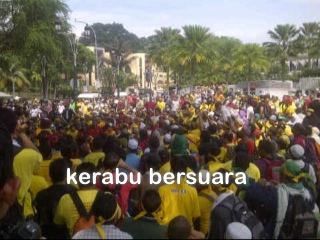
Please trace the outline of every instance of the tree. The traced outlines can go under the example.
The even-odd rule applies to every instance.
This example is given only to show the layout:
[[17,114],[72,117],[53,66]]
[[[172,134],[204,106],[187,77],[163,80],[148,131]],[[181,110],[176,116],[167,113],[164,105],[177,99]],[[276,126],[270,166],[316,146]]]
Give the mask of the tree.
[[209,28],[204,27],[196,25],[189,25],[183,27],[183,36],[180,37],[177,43],[172,51],[174,56],[173,59],[178,62],[182,65],[188,70],[190,74],[191,84],[192,89],[194,85],[194,81],[198,66],[204,65],[210,65],[212,66],[215,62],[217,55],[215,47],[215,42],[213,36],[209,31]]
[[268,33],[273,42],[265,42],[264,44],[267,48],[271,55],[275,56],[280,63],[281,65],[281,79],[284,80],[287,72],[286,60],[287,61],[289,56],[293,57],[298,55],[299,51],[297,47],[298,43],[297,38],[299,33],[299,29],[297,29],[294,25],[286,24],[284,25],[277,25],[274,31],[269,30]]
[[239,70],[236,65],[236,54],[237,50],[241,47],[242,44],[240,40],[234,38],[224,37],[219,37],[217,44],[218,43],[217,50],[219,54],[218,57],[218,65],[216,73],[217,75],[221,75],[217,78],[219,79],[226,83],[227,87],[229,83],[231,81],[232,81],[234,75],[237,70]]
[[254,79],[258,78],[261,74],[263,72],[267,72],[269,68],[269,63],[267,59],[264,55],[264,49],[257,44],[245,44],[239,48],[236,54],[236,59],[237,59],[235,64],[239,70],[240,70],[244,72],[248,82],[250,82]]
[[320,55],[320,50],[317,44],[320,40],[320,24],[316,22],[311,22],[309,23],[303,23],[303,26],[300,28],[301,32],[299,36],[303,44],[303,52],[307,54],[308,60],[308,65],[310,65],[312,57],[313,58],[318,58]]
[[10,85],[11,86],[12,86],[11,90],[14,91],[13,86],[14,86],[21,89],[22,88],[30,85],[30,83],[25,74],[26,74],[26,69],[22,67],[19,61],[16,57],[1,55],[0,60],[0,77],[1,79],[0,84],[0,88],[3,89],[8,89]]
[[[17,57],[22,67],[29,70],[25,74],[30,79],[34,79],[39,80],[39,76],[42,76],[42,93],[46,92],[47,80],[52,76],[43,77],[43,73],[46,67],[42,63],[41,59],[45,58],[48,63],[56,63],[56,68],[53,72],[60,72],[57,68],[59,62],[61,62],[61,56],[64,52],[60,50],[60,46],[61,42],[57,35],[54,24],[57,15],[68,18],[69,8],[62,0],[30,0],[26,1],[20,0],[16,1],[8,1],[8,6],[0,12],[1,16],[1,19],[7,19],[3,22],[1,36],[3,45],[1,47],[1,52],[8,55],[13,55]],[[70,25],[65,23],[65,29],[69,31]]]
[[162,69],[167,73],[167,77],[166,81],[167,89],[169,89],[170,66],[172,62],[173,55],[172,54],[172,47],[178,38],[180,30],[176,29],[162,27],[160,30],[155,30],[155,34],[153,38],[152,38],[148,49],[148,53],[152,62]]

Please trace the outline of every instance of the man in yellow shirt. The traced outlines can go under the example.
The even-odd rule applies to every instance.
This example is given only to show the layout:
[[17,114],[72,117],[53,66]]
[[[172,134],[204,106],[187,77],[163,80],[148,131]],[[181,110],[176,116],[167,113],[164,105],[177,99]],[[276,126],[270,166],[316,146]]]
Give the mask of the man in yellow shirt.
[[200,216],[200,211],[197,193],[197,190],[186,183],[186,179],[182,176],[179,182],[178,176],[179,178],[179,173],[187,173],[187,166],[184,157],[173,157],[170,162],[173,174],[175,177],[172,184],[165,185],[160,187],[158,191],[162,200],[162,205],[164,213],[163,223],[167,225],[174,217],[181,215],[187,218],[192,228],[194,227],[194,223]]
[[[53,222],[58,225],[66,225],[69,231],[70,236],[73,236],[74,225],[80,217],[77,209],[70,195],[71,194],[64,194],[61,198],[58,204],[55,214]],[[79,182],[79,178],[77,177],[77,181],[79,188],[77,192],[78,195],[86,209],[88,213],[92,206],[97,195],[98,191],[92,181],[93,173],[97,171],[93,163],[83,163],[77,167],[77,176],[79,176],[82,173],[88,173],[90,176],[90,183],[85,185]]]
[[104,159],[105,155],[105,154],[102,150],[103,144],[104,142],[102,138],[100,137],[95,137],[92,144],[93,150],[94,151],[90,153],[84,158],[84,162],[89,162],[93,163],[97,168],[101,167],[103,159]]
[[166,103],[164,102],[162,97],[161,96],[157,102],[156,107],[160,109],[162,113],[163,112],[164,112],[166,105]]

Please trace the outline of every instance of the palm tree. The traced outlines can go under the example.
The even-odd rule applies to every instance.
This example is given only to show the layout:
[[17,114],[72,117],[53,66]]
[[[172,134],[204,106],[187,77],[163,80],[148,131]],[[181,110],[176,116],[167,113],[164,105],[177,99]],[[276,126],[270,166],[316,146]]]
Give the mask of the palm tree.
[[273,55],[277,57],[277,58],[280,62],[282,71],[281,74],[281,79],[284,80],[286,75],[287,70],[286,61],[287,61],[289,56],[296,56],[299,52],[297,48],[297,38],[300,30],[295,27],[294,25],[286,24],[284,25],[277,25],[274,31],[269,30],[268,33],[273,42],[265,42],[264,44],[270,52]]
[[242,44],[240,40],[232,38],[224,37],[220,37],[218,43],[218,48],[219,56],[218,67],[217,72],[224,81],[225,82],[226,82],[227,87],[232,77],[236,70],[237,72],[236,60],[235,56],[238,49]]
[[178,38],[180,31],[181,30],[175,29],[162,27],[161,30],[157,30],[155,31],[155,35],[152,39],[151,37],[151,42],[148,48],[148,53],[150,57],[152,63],[163,69],[166,73],[167,77],[166,81],[167,89],[169,89],[169,77],[173,55],[172,54],[172,47]]
[[267,59],[264,55],[264,49],[257,44],[246,44],[240,47],[235,55],[236,59],[237,59],[235,64],[239,70],[243,71],[245,73],[248,83],[248,93],[250,92],[249,87],[249,83],[255,78],[253,77],[257,77],[262,73],[260,72],[264,72],[268,71],[269,67],[269,63]]
[[191,88],[193,88],[195,75],[197,71],[198,66],[203,65],[212,65],[217,56],[217,53],[215,49],[215,44],[213,36],[209,31],[209,28],[196,25],[190,25],[182,27],[184,32],[173,52],[174,52],[175,58],[181,65],[185,66],[190,73],[191,81]]
[[13,93],[16,86],[20,88],[24,87],[25,86],[30,86],[30,83],[26,77],[26,69],[21,67],[18,60],[12,57],[9,57],[5,55],[2,55],[0,59],[0,80],[1,78],[0,85],[0,89],[4,88],[6,89],[11,83]]
[[299,29],[301,30],[300,39],[303,43],[304,52],[307,54],[308,60],[308,64],[312,63],[311,62],[311,58],[315,58],[319,57],[320,53],[319,49],[317,45],[317,41],[320,41],[319,37],[320,25],[319,23],[315,22],[311,22],[309,23],[303,23],[303,26]]

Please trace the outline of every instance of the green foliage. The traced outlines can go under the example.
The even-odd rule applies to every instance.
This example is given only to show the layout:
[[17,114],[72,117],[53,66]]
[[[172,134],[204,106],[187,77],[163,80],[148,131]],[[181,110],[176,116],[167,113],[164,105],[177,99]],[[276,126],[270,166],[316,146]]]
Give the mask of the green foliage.
[[301,77],[320,77],[320,68],[307,68],[303,70],[301,74]]
[[235,56],[237,60],[236,60],[235,64],[239,70],[244,72],[245,74],[246,72],[246,79],[243,79],[250,81],[255,80],[261,78],[261,74],[262,72],[266,73],[269,69],[269,63],[264,55],[264,49],[257,44],[246,44],[242,46],[241,46],[236,53]]
[[[131,33],[124,28],[122,24],[117,23],[107,24],[97,23],[93,23],[92,27],[95,31],[97,39],[97,45],[105,48],[111,50],[111,48],[114,48],[114,43],[118,38],[123,42],[127,42],[127,52],[130,53],[143,52],[144,46],[137,36],[135,34]],[[91,38],[85,37],[83,32],[81,40],[80,41],[87,46],[94,46],[94,39],[92,36]]]

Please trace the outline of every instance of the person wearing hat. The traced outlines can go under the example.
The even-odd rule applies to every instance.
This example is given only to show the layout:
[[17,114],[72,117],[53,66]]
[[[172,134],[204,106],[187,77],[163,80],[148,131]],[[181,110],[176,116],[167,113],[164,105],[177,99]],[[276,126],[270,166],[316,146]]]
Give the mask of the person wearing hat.
[[[260,179],[258,183],[249,186],[246,191],[245,201],[249,205],[255,210],[256,210],[259,217],[264,218],[263,220],[267,237],[277,239],[282,231],[282,227],[285,222],[286,214],[289,204],[289,200],[293,196],[302,196],[308,206],[311,206],[314,212],[318,212],[319,210],[315,203],[315,200],[311,192],[303,185],[302,180],[305,178],[310,178],[308,174],[302,172],[300,166],[293,161],[286,161],[279,167],[275,167],[274,170],[280,173],[280,184],[274,185],[264,179]],[[263,210],[260,208],[264,205]]]
[[320,118],[315,114],[314,109],[310,108],[308,108],[306,114],[306,115],[302,122],[302,125],[306,127],[309,126],[318,127],[316,128],[320,129]]
[[266,132],[268,131],[270,127],[274,126],[274,128],[277,124],[277,116],[275,115],[271,115],[269,119],[266,121],[265,126],[265,132]]
[[293,161],[300,167],[301,171],[309,174],[314,183],[318,182],[317,181],[316,175],[314,169],[312,165],[307,163],[304,160],[303,161],[305,152],[302,146],[298,144],[293,144],[289,149],[289,153],[292,161]]
[[[138,155],[137,153],[138,149],[138,141],[135,139],[130,139],[128,142],[128,152],[126,156],[125,162],[128,166],[133,168],[137,170],[139,169],[141,159]],[[129,173],[128,171],[124,170],[123,170],[124,172]]]
[[284,112],[283,111],[283,115],[289,118],[294,114],[296,113],[296,106],[294,102],[293,101],[292,97],[288,97],[286,100],[286,108]]

